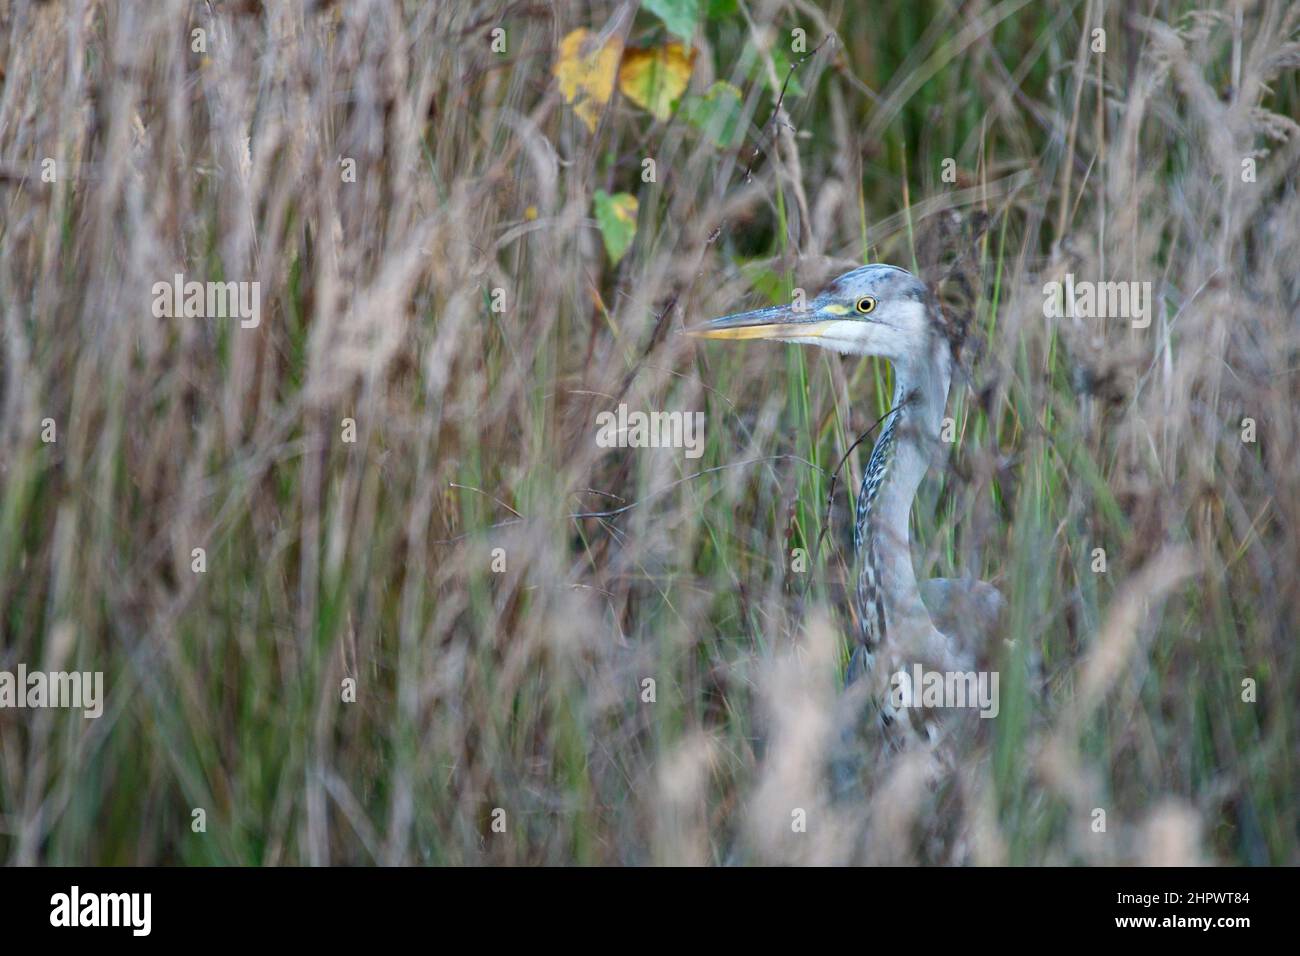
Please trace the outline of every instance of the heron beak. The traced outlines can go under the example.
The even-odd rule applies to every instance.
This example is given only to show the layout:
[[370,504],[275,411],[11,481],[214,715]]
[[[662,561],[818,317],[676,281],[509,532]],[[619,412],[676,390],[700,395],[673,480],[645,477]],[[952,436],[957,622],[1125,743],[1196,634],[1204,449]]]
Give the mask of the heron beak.
[[747,340],[758,339],[773,340],[815,338],[824,335],[835,322],[826,320],[813,309],[798,311],[788,305],[780,305],[721,317],[687,330],[686,334],[699,338],[723,340]]

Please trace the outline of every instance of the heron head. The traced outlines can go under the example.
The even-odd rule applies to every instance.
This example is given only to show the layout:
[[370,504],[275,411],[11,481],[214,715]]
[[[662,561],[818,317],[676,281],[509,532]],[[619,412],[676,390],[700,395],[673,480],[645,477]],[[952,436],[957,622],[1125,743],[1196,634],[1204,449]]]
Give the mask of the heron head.
[[898,364],[930,351],[938,333],[930,294],[923,282],[906,270],[891,265],[869,264],[841,275],[801,309],[794,304],[769,307],[722,317],[686,331],[692,336],[714,339],[762,339],[820,346],[849,354],[881,357]]

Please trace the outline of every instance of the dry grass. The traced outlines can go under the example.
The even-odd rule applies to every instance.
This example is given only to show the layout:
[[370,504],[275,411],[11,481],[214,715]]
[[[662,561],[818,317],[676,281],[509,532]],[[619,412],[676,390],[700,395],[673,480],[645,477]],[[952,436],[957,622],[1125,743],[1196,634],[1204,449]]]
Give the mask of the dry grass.
[[[1300,7],[1262,0],[1194,14],[1176,2],[1031,4],[944,0],[861,16],[854,4],[757,1],[701,25],[692,91],[728,78],[744,92],[745,144],[722,151],[677,116],[661,123],[617,97],[592,136],[562,101],[549,74],[560,36],[581,25],[661,42],[658,20],[625,4],[310,2],[216,4],[0,0],[0,665],[104,670],[109,704],[99,721],[62,711],[0,711],[0,857],[14,863],[326,863],[1163,862],[1300,863],[1297,736],[1300,519],[1300,197],[1297,193]],[[998,584],[1011,606],[1004,674],[1035,653],[1048,676],[1041,695],[1008,678],[995,727],[937,786],[908,754],[872,769],[858,799],[832,801],[824,770],[850,613],[838,597],[845,553],[832,534],[806,576],[789,571],[791,548],[814,546],[831,466],[886,406],[886,365],[778,347],[703,347],[677,334],[683,324],[816,282],[842,262],[951,263],[953,239],[937,227],[952,210],[988,226],[967,253],[971,344],[948,406],[960,432],[949,469],[926,480],[914,520],[919,573],[979,575]],[[1043,283],[1065,275],[1153,282],[1152,325],[1043,318]],[[596,447],[594,415],[618,406],[707,411],[705,455]],[[154,318],[150,289],[174,275],[261,282],[262,322]],[[775,124],[773,85],[738,66],[756,42],[786,44],[790,27],[836,37],[804,64]],[[639,236],[625,260],[611,267],[591,214],[596,189],[639,196]],[[839,492],[841,528],[868,450],[858,450]],[[194,26],[209,31],[206,57],[188,48]],[[495,25],[507,27],[508,54],[488,49]],[[1088,49],[1095,24],[1108,31],[1104,56]],[[40,158],[57,159],[58,182],[41,182]],[[1091,573],[1092,548],[1106,548],[1108,573]],[[356,159],[356,183],[341,181],[339,157]],[[808,833],[791,833],[793,807],[807,810]],[[206,808],[207,833],[190,832],[193,807]],[[641,182],[643,157],[656,158],[658,183]],[[357,680],[358,702],[340,702],[343,678]],[[207,573],[191,572],[192,548],[206,548]],[[1258,702],[1241,702],[1242,679],[1258,682]],[[943,158],[956,159],[958,183],[941,181]],[[1091,832],[1094,807],[1107,810],[1107,833]]]

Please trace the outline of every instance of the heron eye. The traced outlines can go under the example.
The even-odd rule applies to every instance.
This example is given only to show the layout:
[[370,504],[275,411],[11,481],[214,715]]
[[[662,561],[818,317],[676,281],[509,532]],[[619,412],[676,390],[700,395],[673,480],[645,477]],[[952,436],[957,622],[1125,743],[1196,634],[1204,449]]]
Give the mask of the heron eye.
[[865,296],[858,299],[856,304],[856,308],[859,313],[868,314],[876,309],[877,301],[873,296]]

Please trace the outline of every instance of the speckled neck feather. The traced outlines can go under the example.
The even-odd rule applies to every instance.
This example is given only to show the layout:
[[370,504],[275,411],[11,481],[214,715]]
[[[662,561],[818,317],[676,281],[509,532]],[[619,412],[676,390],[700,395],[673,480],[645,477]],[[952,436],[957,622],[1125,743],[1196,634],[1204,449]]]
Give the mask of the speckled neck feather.
[[896,384],[891,413],[874,447],[858,496],[854,538],[858,572],[856,590],[862,642],[873,655],[897,630],[934,629],[920,596],[910,553],[909,516],[917,489],[939,447],[941,428],[950,381],[951,361],[947,344],[937,337],[926,354],[894,365]]

